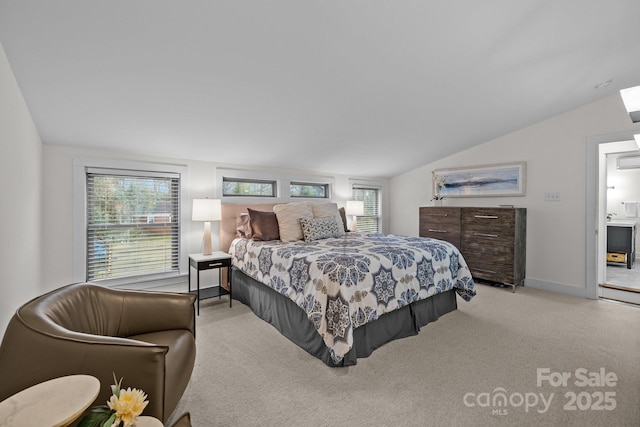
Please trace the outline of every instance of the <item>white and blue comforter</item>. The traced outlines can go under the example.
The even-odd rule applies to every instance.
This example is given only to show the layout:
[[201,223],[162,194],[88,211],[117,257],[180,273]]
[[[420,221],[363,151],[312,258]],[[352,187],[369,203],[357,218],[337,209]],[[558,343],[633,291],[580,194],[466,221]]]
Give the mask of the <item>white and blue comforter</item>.
[[353,330],[385,313],[445,291],[453,289],[467,302],[475,295],[474,283],[466,263],[456,247],[446,242],[434,239],[381,234],[347,233],[346,237],[325,239],[308,243],[301,241],[286,243],[279,241],[260,242],[241,238],[235,239],[230,248],[233,265],[249,276],[288,297],[304,310],[329,349],[334,362],[339,363],[353,345]]

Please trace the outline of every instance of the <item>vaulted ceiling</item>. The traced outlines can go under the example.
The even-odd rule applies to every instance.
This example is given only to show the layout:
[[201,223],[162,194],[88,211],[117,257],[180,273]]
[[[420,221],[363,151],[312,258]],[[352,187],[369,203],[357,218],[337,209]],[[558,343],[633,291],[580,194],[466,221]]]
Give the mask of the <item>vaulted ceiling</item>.
[[105,148],[121,152],[269,167],[280,167],[363,176],[393,176],[617,92],[621,88],[640,85],[640,1],[636,0],[384,0],[0,0],[0,40],[44,144]]

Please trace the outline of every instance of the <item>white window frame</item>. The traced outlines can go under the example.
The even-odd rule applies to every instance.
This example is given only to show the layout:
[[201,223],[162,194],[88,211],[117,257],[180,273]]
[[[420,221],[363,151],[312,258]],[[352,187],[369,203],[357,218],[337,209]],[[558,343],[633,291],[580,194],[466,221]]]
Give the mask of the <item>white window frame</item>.
[[[328,200],[330,193],[330,185],[326,183],[310,182],[295,181],[291,180],[289,184],[290,197],[296,199],[302,199],[306,198],[316,200]],[[316,186],[320,186],[324,188],[324,196],[293,196],[291,193],[291,186],[295,185],[300,186],[306,186],[311,187]]]
[[378,232],[383,234],[385,227],[384,229],[383,216],[383,185],[378,182],[367,181],[361,180],[357,180],[349,179],[349,187],[350,191],[349,195],[350,199],[348,200],[353,200],[353,192],[354,188],[363,188],[374,189],[378,191],[378,213],[377,217],[378,221]]
[[88,168],[133,171],[139,171],[142,175],[152,173],[172,173],[180,175],[180,230],[179,253],[179,271],[146,275],[142,276],[107,279],[101,279],[100,283],[109,287],[114,287],[136,283],[149,282],[154,282],[154,285],[179,283],[188,272],[188,240],[190,220],[189,221],[188,168],[183,165],[94,158],[74,158],[73,163],[73,269],[72,274],[74,282],[85,282],[87,274],[86,267],[87,245],[87,204],[86,175]]
[[[223,176],[222,179],[222,192],[221,190],[222,197],[240,197],[244,198],[251,197],[268,198],[272,198],[277,197],[278,191],[278,184],[276,180],[268,180],[252,178],[251,179],[239,178],[235,177]],[[225,194],[224,189],[224,184],[225,180],[238,183],[265,184],[272,185],[273,193],[272,195],[244,194]]]

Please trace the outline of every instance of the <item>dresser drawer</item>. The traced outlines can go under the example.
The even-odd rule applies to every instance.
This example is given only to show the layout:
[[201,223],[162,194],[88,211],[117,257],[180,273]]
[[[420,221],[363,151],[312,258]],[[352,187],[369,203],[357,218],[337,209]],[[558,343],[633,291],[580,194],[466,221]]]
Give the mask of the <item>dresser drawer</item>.
[[479,224],[475,222],[469,223],[465,222],[462,226],[463,234],[466,237],[485,237],[505,239],[511,238],[513,241],[514,233],[514,226],[510,223],[491,222],[484,224]]
[[427,222],[431,224],[447,224],[454,225],[459,228],[460,220],[460,208],[450,207],[421,207],[419,211],[420,218],[420,222]]
[[460,208],[438,207],[421,207],[419,212],[420,218],[419,222],[420,226],[419,233],[420,237],[428,237],[443,240],[451,243],[460,248]]
[[424,237],[436,239],[446,241],[452,244],[458,248],[460,248],[461,243],[459,230],[447,230],[443,228],[437,227],[439,228],[430,228],[426,230],[421,229],[420,233],[420,237]]
[[479,254],[477,257],[472,255],[470,256],[465,255],[464,258],[468,265],[472,275],[472,277],[482,279],[498,282],[511,284],[515,284],[515,273],[513,264],[506,264],[498,262],[494,259],[490,259]]
[[513,246],[504,245],[498,241],[491,241],[488,239],[476,240],[464,238],[461,243],[460,250],[464,259],[471,258],[482,260],[490,260],[493,262],[503,264],[513,264],[514,260]]
[[485,211],[465,209],[462,215],[462,232],[463,240],[470,239],[480,242],[486,239],[486,243],[506,245],[513,247],[515,232],[514,210],[491,210]]
[[461,215],[463,228],[488,229],[498,229],[513,230],[516,212],[514,209],[498,208],[464,208]]

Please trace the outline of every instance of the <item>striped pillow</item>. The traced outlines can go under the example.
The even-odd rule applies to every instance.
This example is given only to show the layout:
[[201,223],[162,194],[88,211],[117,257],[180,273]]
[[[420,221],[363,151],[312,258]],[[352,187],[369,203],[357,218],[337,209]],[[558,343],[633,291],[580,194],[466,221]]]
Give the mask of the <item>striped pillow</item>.
[[276,215],[279,228],[280,239],[284,242],[289,242],[303,239],[303,234],[300,223],[300,218],[313,218],[311,206],[305,202],[301,202],[299,203],[291,203],[276,205],[273,207],[273,211]]

